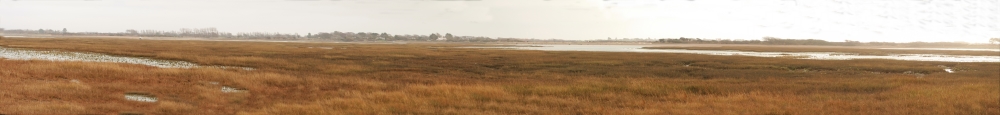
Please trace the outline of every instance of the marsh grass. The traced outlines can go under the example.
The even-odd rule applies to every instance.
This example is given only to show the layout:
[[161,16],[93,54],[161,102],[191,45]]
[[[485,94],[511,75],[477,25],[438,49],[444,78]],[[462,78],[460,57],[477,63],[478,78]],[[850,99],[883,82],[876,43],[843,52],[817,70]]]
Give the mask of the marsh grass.
[[[463,44],[392,44],[274,43],[244,42],[127,40],[123,39],[16,39],[4,39],[0,46],[11,47],[88,52],[187,61],[203,65],[250,67],[258,69],[250,71],[210,68],[176,69],[112,63],[28,61],[0,60],[0,106],[0,114],[110,114],[125,113],[164,114],[238,114],[253,115],[285,114],[308,115],[350,114],[819,114],[1000,114],[1000,88],[997,84],[1000,67],[997,63],[918,62],[890,60],[807,60],[737,56],[714,56],[690,54],[601,52],[555,52],[466,49]],[[159,98],[156,104],[124,100],[120,95],[127,92],[146,92]],[[224,86],[245,89],[243,93],[226,93],[219,90]],[[955,73],[946,73],[938,65],[962,69]],[[906,72],[926,74],[922,79]],[[301,47],[331,47],[330,49]]]

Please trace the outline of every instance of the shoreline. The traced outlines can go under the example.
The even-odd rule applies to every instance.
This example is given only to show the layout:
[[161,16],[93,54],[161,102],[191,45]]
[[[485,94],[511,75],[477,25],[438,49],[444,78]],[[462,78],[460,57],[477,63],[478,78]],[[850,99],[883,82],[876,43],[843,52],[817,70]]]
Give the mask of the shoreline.
[[82,38],[105,39],[131,39],[154,40],[186,40],[209,41],[249,42],[274,42],[281,43],[285,42],[304,43],[345,43],[368,44],[408,44],[412,43],[429,44],[475,44],[498,45],[637,45],[645,47],[674,47],[683,48],[687,47],[694,48],[719,47],[765,47],[788,48],[843,48],[866,49],[882,49],[905,50],[936,50],[933,48],[969,49],[974,50],[986,49],[993,50],[1000,50],[1000,46],[975,45],[950,47],[932,46],[843,46],[821,45],[775,45],[753,44],[675,44],[665,43],[643,42],[593,42],[583,41],[561,42],[449,42],[427,41],[369,41],[351,42],[320,40],[271,40],[249,39],[214,38],[182,37],[149,37],[127,36],[64,36],[42,35],[24,35],[16,34],[14,35],[3,35],[8,38]]

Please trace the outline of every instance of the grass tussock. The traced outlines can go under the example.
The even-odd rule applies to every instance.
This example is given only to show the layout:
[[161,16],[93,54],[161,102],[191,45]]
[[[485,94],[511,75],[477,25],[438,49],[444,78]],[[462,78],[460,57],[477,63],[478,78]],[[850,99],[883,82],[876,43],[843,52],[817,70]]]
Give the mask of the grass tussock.
[[[458,44],[394,44],[274,43],[245,42],[171,41],[110,39],[5,39],[0,46],[53,50],[92,52],[117,55],[188,61],[202,65],[239,66],[257,68],[252,71],[210,68],[168,69],[137,65],[109,63],[0,60],[0,106],[0,114],[108,114],[131,113],[158,114],[231,114],[254,115],[284,114],[307,115],[352,114],[814,114],[818,113],[841,114],[1000,114],[1000,86],[998,81],[1000,66],[996,63],[914,62],[890,60],[806,60],[734,56],[715,56],[688,54],[594,52],[555,52],[440,48],[464,45]],[[156,96],[160,100],[152,103],[124,100],[123,93],[141,92]],[[222,87],[238,88],[246,92],[222,92]],[[957,73],[947,73],[938,66],[952,67]],[[331,47],[324,49],[307,47]]]

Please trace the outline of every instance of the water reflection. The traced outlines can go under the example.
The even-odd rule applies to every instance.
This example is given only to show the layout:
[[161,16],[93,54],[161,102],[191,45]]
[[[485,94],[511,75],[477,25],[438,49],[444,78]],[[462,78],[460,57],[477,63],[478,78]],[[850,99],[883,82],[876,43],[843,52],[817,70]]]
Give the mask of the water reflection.
[[945,50],[962,51],[987,51],[1000,52],[1000,49],[981,49],[963,48],[877,48],[880,49],[884,49],[903,50]]
[[134,57],[115,56],[95,53],[79,52],[48,51],[44,51],[16,48],[8,48],[0,47],[0,59],[17,60],[36,60],[59,61],[70,61],[93,62],[103,62],[122,63],[146,65],[162,68],[189,68],[204,67],[226,69],[256,70],[254,68],[246,67],[222,66],[200,66],[196,64],[184,61],[164,60]]
[[586,51],[609,52],[632,52],[655,53],[687,53],[692,54],[721,55],[732,56],[736,55],[741,56],[768,57],[785,57],[801,59],[830,60],[874,59],[888,59],[914,61],[931,61],[954,62],[1000,62],[1000,56],[978,56],[956,55],[921,54],[901,54],[879,55],[861,55],[850,53],[828,52],[755,52],[747,51],[725,50],[696,50],[674,49],[642,49],[642,45],[537,45],[542,47],[511,47],[507,46],[501,47],[467,47],[470,48],[501,48],[508,49],[531,50],[554,51]]
[[181,61],[162,60],[150,59],[146,58],[128,57],[115,56],[93,53],[72,52],[52,51],[40,51],[16,48],[8,48],[0,47],[0,58],[4,58],[10,60],[38,60],[61,61],[72,61],[95,62],[104,62],[123,63],[147,65],[163,68],[190,68],[198,66],[193,63]]

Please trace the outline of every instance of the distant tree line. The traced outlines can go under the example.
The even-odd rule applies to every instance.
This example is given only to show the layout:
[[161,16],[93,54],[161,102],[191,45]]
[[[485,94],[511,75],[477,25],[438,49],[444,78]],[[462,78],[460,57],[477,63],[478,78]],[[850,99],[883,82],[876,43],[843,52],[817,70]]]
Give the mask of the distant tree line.
[[[438,33],[434,33],[422,35],[408,34],[403,34],[395,35],[383,32],[382,33],[370,32],[342,32],[338,31],[330,32],[307,33],[306,35],[271,32],[238,32],[234,33],[226,32],[220,32],[216,28],[183,28],[177,31],[147,30],[141,30],[129,29],[122,32],[69,32],[65,27],[61,30],[45,29],[8,29],[0,28],[0,32],[10,34],[40,34],[57,35],[112,36],[160,37],[194,37],[214,39],[246,39],[269,40],[306,40],[329,41],[362,42],[387,41],[425,41],[448,42],[581,42],[578,40],[509,38],[495,38],[479,36],[458,36],[448,33],[442,35]],[[680,37],[678,38],[665,38],[661,39],[645,38],[608,38],[605,40],[588,40],[585,42],[645,42],[666,43],[689,44],[755,44],[778,45],[827,45],[850,46],[866,45],[869,46],[956,46],[969,45],[969,43],[959,42],[913,42],[907,43],[885,42],[863,42],[847,40],[840,42],[832,42],[816,39],[786,39],[774,37],[764,37],[758,40],[709,39]],[[1000,38],[992,38],[988,40],[992,44],[1000,44]]]
[[24,34],[64,34],[65,32],[65,30],[61,31],[49,29],[40,29],[36,30],[24,29],[0,29],[0,31],[2,31],[5,33]]
[[[973,45],[965,42],[919,42],[921,41],[904,43],[890,42],[863,42],[848,40],[841,42],[833,42],[816,39],[786,39],[774,37],[764,37],[759,40],[743,40],[721,39],[685,38],[682,37],[678,38],[668,38],[660,39],[656,42],[661,43],[692,44],[753,44],[776,45],[821,45],[844,46],[910,46],[933,47],[962,46]],[[1000,38],[991,38],[989,43],[1000,43]]]
[[656,42],[657,40],[658,39],[650,38],[610,38],[610,37],[605,40],[589,40],[587,41],[594,42]]
[[760,40],[743,40],[737,39],[738,40],[727,39],[710,39],[694,38],[690,38],[680,37],[678,38],[671,38],[659,39],[658,42],[663,43],[670,43],[691,44],[759,44],[764,43]]
[[271,32],[238,32],[234,33],[226,32],[221,32],[214,28],[183,28],[178,31],[148,30],[141,30],[129,29],[122,32],[68,32],[65,28],[61,31],[46,29],[31,30],[27,29],[12,29],[6,30],[0,29],[0,32],[11,34],[38,34],[61,35],[81,35],[104,36],[125,36],[148,37],[194,37],[214,39],[248,39],[271,40],[308,40],[331,41],[360,42],[383,41],[428,41],[451,42],[526,42],[533,39],[508,38],[495,38],[479,36],[459,36],[448,33],[442,35],[439,33],[433,33],[425,35],[405,34],[395,35],[383,32],[382,33],[370,32],[342,32],[338,31],[330,32],[307,33],[306,35]]
[[829,42],[824,40],[814,39],[785,39],[773,37],[764,37],[759,40],[744,40],[722,39],[711,39],[693,38],[689,38],[681,37],[679,38],[671,38],[659,39],[659,43],[671,43],[694,44],[756,44],[779,45],[857,45],[854,43],[861,43],[856,41],[834,42]]
[[332,32],[320,32],[315,34],[308,33],[303,39],[312,40],[319,40],[342,41],[352,42],[357,41],[425,41],[459,42],[489,42],[508,41],[512,40],[503,40],[499,38],[494,38],[478,36],[457,36],[447,33],[443,36],[438,33],[434,33],[427,35],[417,35],[411,34],[395,35],[386,33],[362,32],[345,32],[336,31]]

